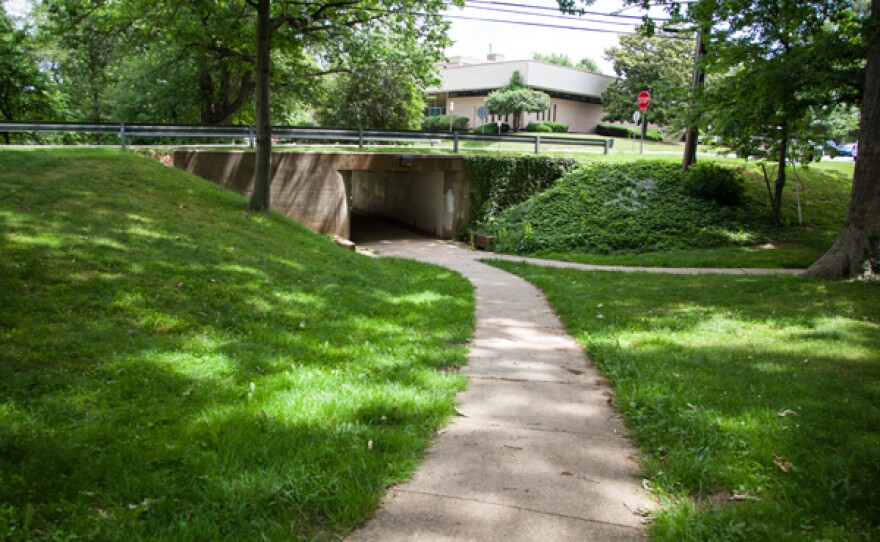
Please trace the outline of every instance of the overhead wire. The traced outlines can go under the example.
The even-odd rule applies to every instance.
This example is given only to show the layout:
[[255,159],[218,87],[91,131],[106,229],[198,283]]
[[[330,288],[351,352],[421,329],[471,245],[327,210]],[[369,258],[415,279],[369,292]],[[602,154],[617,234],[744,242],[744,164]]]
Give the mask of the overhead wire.
[[[637,35],[638,22],[643,22],[646,18],[642,16],[597,12],[579,11],[579,13],[611,18],[626,19],[628,21],[614,20],[601,20],[581,17],[576,14],[562,14],[557,7],[543,6],[535,6],[519,3],[494,0],[467,0],[464,9],[483,10],[498,13],[565,20],[573,24],[566,24],[521,20],[509,17],[504,18],[463,15],[446,12],[441,15],[446,19],[515,25],[587,32]],[[659,34],[655,37],[679,40],[691,40],[694,38],[678,35],[674,36]],[[603,28],[594,25],[623,26],[628,26],[631,30]],[[653,21],[662,23],[671,19],[661,17],[648,17]],[[554,11],[554,14],[538,13],[538,11]],[[447,8],[454,8],[459,7],[450,3]],[[576,24],[576,23],[586,23],[590,26]],[[534,11],[521,11],[525,9]]]
[[[466,0],[466,6],[472,4],[481,4],[495,6],[500,6],[542,11],[550,11],[554,12],[561,18],[569,18],[570,16],[562,15],[558,7],[544,6],[537,6],[519,3],[494,0]],[[590,15],[624,19],[644,20],[644,16],[640,15],[630,15],[618,13],[611,13],[583,10],[578,10],[571,15],[579,15],[583,14]],[[666,21],[671,19],[664,17],[650,16],[651,19],[657,21]]]

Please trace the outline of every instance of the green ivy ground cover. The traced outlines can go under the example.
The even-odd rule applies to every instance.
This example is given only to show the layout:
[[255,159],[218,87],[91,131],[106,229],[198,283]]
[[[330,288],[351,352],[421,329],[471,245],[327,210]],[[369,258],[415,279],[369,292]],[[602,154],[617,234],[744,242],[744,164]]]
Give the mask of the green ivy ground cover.
[[542,193],[483,222],[481,226],[496,237],[497,250],[521,253],[544,251],[566,251],[605,254],[622,251],[645,251],[689,247],[705,247],[758,241],[753,234],[747,233],[757,220],[748,207],[726,207],[692,196],[688,193],[680,167],[667,161],[641,161],[627,164],[612,163],[590,164],[569,174]]
[[331,539],[359,524],[375,510],[386,487],[412,473],[429,439],[454,411],[452,395],[465,384],[455,369],[465,361],[465,345],[473,326],[473,293],[468,282],[452,271],[404,260],[377,260],[356,255],[276,214],[245,216],[242,197],[154,161],[115,151],[40,151],[0,151],[0,440],[0,540],[270,540]]

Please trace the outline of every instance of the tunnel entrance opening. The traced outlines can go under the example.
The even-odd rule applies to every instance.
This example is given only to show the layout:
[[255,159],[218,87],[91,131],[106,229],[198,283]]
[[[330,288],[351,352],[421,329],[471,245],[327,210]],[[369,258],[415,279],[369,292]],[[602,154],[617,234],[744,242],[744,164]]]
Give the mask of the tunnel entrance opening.
[[350,228],[349,239],[356,243],[361,243],[386,239],[398,239],[402,236],[415,237],[424,236],[438,238],[449,234],[452,227],[455,203],[451,187],[444,190],[446,183],[445,173],[441,171],[414,171],[410,172],[392,171],[379,172],[371,171],[341,171],[345,183],[350,217]]
[[351,211],[350,240],[358,245],[365,244],[371,244],[383,241],[388,241],[414,239],[436,238],[436,237],[383,216],[355,210]]

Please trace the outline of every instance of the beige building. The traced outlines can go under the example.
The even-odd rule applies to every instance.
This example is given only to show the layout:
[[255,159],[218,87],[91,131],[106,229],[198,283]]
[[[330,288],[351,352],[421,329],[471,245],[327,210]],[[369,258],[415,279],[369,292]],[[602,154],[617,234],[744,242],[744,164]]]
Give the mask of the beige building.
[[489,115],[483,118],[479,118],[479,110],[489,93],[504,86],[515,71],[519,71],[528,87],[544,92],[550,96],[552,105],[545,111],[523,114],[523,127],[532,121],[552,121],[567,124],[571,133],[594,133],[602,118],[601,93],[617,78],[533,60],[506,61],[503,55],[491,54],[484,60],[454,56],[440,66],[441,83],[438,87],[426,89],[430,96],[428,114],[436,115],[449,113],[470,118],[469,127],[474,128],[486,123],[505,122],[513,125],[511,117]]

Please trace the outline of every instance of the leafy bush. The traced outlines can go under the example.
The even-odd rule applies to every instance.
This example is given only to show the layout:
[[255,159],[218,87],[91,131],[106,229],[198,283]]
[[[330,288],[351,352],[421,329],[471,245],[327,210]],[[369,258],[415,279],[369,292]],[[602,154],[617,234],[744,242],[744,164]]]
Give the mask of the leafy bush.
[[477,191],[473,196],[472,208],[476,209],[473,220],[475,227],[479,229],[499,213],[510,207],[526,200],[535,194],[544,190],[574,168],[575,161],[565,159],[555,159],[537,156],[514,157],[494,156],[467,156],[464,161],[468,172],[477,185]]
[[567,124],[550,121],[544,121],[543,124],[550,127],[554,133],[568,133],[569,127]]
[[691,195],[684,181],[685,175],[677,164],[657,161],[645,161],[631,164],[594,164],[570,173],[543,192],[519,204],[497,213],[488,213],[480,227],[485,231],[496,236],[496,247],[503,251],[529,253],[543,250],[576,251],[599,254],[624,251],[637,252],[682,247],[706,247],[727,244],[744,225],[752,220],[748,210],[736,207],[724,207]]
[[[476,128],[472,131],[476,134],[493,135],[498,135],[498,128],[497,124],[493,123],[488,123],[480,126]],[[501,134],[510,132],[510,126],[506,123],[501,123]]]
[[711,163],[699,163],[690,168],[685,177],[685,185],[690,193],[695,196],[725,206],[738,205],[742,202],[745,191],[745,180],[739,172]]
[[[599,124],[597,127],[597,134],[612,137],[641,137],[641,133],[640,129],[619,125]],[[653,141],[663,141],[664,139],[662,134],[659,130],[648,128],[645,139]]]
[[525,130],[529,132],[548,133],[552,132],[557,133],[567,133],[569,129],[567,124],[548,121],[532,121],[527,126]]
[[467,129],[469,121],[468,117],[452,115],[442,115],[438,116],[425,117],[422,122],[422,130],[431,131],[450,131],[450,124],[452,125],[452,129],[458,131],[463,131]]
[[553,131],[551,127],[544,123],[540,122],[530,122],[526,127],[525,132],[547,133],[551,133]]

